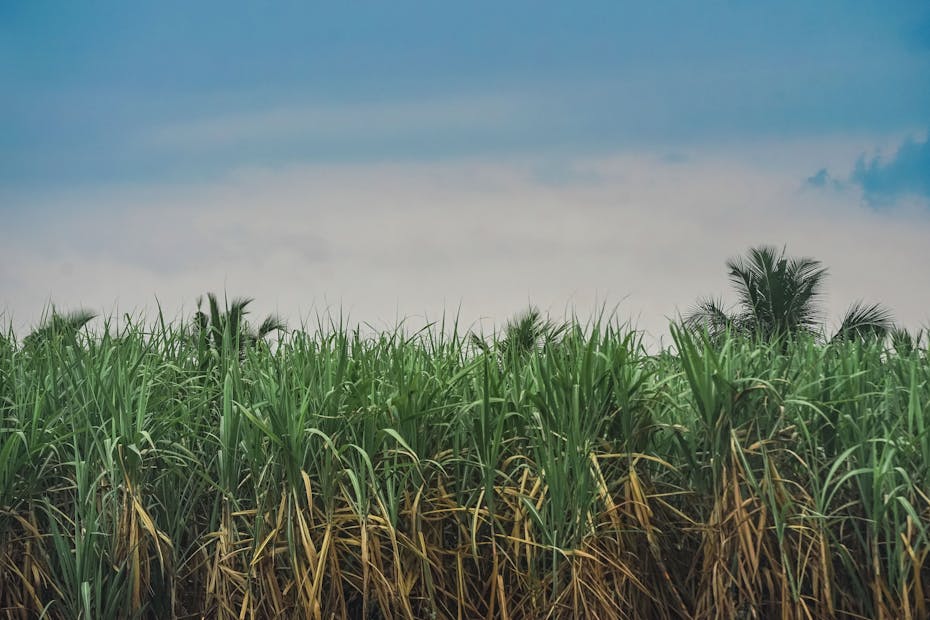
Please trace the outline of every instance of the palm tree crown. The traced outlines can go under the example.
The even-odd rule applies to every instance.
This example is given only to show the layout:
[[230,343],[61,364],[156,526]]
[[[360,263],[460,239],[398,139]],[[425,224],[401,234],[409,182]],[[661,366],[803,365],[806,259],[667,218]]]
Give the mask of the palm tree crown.
[[236,298],[226,304],[225,311],[221,310],[216,294],[208,293],[208,312],[201,311],[202,298],[197,300],[198,309],[194,316],[194,321],[198,336],[214,350],[223,351],[225,346],[243,353],[246,347],[258,343],[274,332],[285,330],[287,325],[276,315],[268,315],[262,322],[257,329],[253,328],[246,322],[245,317],[248,313],[247,306],[254,301],[250,298]]
[[[559,340],[569,327],[566,323],[558,323],[544,317],[538,309],[532,306],[523,312],[517,315],[507,322],[500,338],[496,340],[496,350],[501,357],[512,355],[521,356],[527,355]],[[478,349],[486,353],[492,349],[479,334],[471,333],[472,344]]]
[[[769,340],[805,333],[815,334],[822,320],[821,301],[824,281],[828,272],[820,261],[806,257],[788,257],[783,250],[770,246],[760,246],[749,249],[747,256],[728,260],[729,279],[737,296],[737,307],[735,311],[727,311],[718,299],[700,299],[696,308],[684,321],[689,327],[707,330],[711,337],[718,338],[728,331]],[[834,339],[881,337],[887,335],[893,326],[891,314],[878,304],[868,305],[857,301],[848,310]]]
[[94,312],[84,309],[80,309],[61,314],[53,307],[50,314],[43,320],[41,324],[25,337],[23,343],[24,347],[35,347],[47,341],[57,338],[73,343],[82,329],[97,316]]

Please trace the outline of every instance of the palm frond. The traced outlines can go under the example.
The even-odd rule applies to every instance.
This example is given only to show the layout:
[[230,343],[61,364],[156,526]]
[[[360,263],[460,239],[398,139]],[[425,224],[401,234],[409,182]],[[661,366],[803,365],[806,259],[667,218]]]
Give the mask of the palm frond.
[[473,347],[483,352],[483,353],[487,353],[491,350],[488,344],[479,334],[472,332],[469,335],[469,339]]
[[683,319],[684,326],[691,331],[705,331],[712,340],[716,340],[722,337],[729,331],[738,331],[738,323],[735,316],[731,316],[724,307],[722,300],[711,298],[703,298],[698,300],[696,307]]
[[209,319],[205,313],[199,310],[194,314],[194,324],[197,330],[197,334],[201,336],[206,335],[208,329],[210,324]]
[[257,331],[257,335],[258,339],[263,339],[270,334],[274,332],[283,331],[287,329],[286,323],[278,316],[274,314],[269,314],[262,322]]
[[503,339],[498,346],[502,353],[513,352],[520,354],[524,354],[541,348],[547,344],[557,341],[567,328],[566,324],[558,324],[548,319],[544,319],[540,311],[534,307],[530,308],[518,315],[505,326]]
[[891,331],[890,336],[892,348],[899,354],[906,356],[919,349],[923,334],[919,331],[915,334],[904,328],[894,327]]
[[247,313],[248,315],[247,306],[254,301],[252,298],[240,297],[233,299],[228,305],[226,312],[226,325],[225,325],[234,341],[238,341],[242,339],[244,328],[244,318]]
[[34,344],[50,338],[59,337],[65,339],[72,339],[76,337],[79,331],[98,315],[94,312],[84,309],[78,309],[61,315],[53,309],[51,313],[42,324],[24,338],[24,345]]
[[227,311],[227,313],[231,314],[235,313],[241,316],[243,316],[249,312],[246,309],[250,304],[254,302],[254,298],[246,297],[235,297],[229,304]]
[[894,326],[892,314],[889,310],[877,303],[867,304],[861,301],[856,301],[846,312],[839,328],[831,340],[835,341],[848,340],[883,339],[890,333]]

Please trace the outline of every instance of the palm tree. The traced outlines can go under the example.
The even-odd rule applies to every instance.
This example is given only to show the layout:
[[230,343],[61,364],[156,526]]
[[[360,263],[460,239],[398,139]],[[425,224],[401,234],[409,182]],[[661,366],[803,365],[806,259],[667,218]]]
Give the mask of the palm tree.
[[926,347],[924,347],[924,336],[930,333],[923,330],[919,330],[913,333],[903,328],[894,328],[891,333],[891,344],[893,349],[900,355],[906,356],[918,351],[923,347],[926,353]]
[[[513,355],[520,357],[541,349],[546,345],[555,342],[567,329],[569,325],[556,323],[543,317],[540,311],[536,308],[531,306],[527,310],[508,321],[503,330],[503,335],[496,343],[498,354],[502,357]],[[486,353],[490,351],[490,347],[484,339],[472,332],[471,337],[472,344],[477,348]]]
[[197,299],[197,311],[194,316],[194,323],[197,337],[201,343],[216,351],[235,350],[242,356],[247,348],[256,344],[275,332],[286,330],[286,324],[277,315],[269,314],[255,330],[244,318],[248,313],[247,306],[253,302],[252,298],[236,298],[226,304],[225,311],[221,310],[216,294],[208,293],[208,314],[201,310],[203,297]]
[[93,319],[97,316],[94,312],[84,309],[79,309],[63,314],[58,313],[53,307],[51,312],[40,325],[24,338],[23,346],[27,348],[33,348],[53,338],[59,338],[63,341],[74,342],[79,332]]
[[506,355],[512,353],[523,355],[541,349],[546,345],[556,341],[568,327],[564,324],[558,324],[542,316],[539,310],[535,307],[531,307],[508,322],[505,328],[504,337],[499,346],[502,354]]
[[861,300],[851,306],[846,312],[839,328],[831,340],[835,341],[846,340],[882,340],[889,334],[893,335],[897,332],[894,328],[891,312],[877,304],[866,305]]
[[[727,332],[769,340],[784,338],[804,333],[816,334],[822,319],[821,302],[824,281],[828,272],[820,261],[805,257],[796,258],[786,256],[784,248],[780,251],[771,246],[759,246],[749,250],[747,256],[728,260],[729,279],[737,295],[736,310],[728,311],[719,300],[705,298],[699,301],[696,308],[685,320],[686,326],[707,331],[711,338],[717,339]],[[884,338],[894,326],[890,312],[877,304],[867,305],[860,301],[853,304],[845,315],[838,331],[831,340],[873,338]]]

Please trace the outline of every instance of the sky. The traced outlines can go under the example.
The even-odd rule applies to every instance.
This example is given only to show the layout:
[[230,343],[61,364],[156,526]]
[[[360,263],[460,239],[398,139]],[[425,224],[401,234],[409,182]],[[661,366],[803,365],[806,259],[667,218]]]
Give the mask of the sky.
[[277,311],[295,324],[321,312],[344,312],[353,320],[385,327],[458,315],[465,325],[498,325],[531,303],[556,316],[607,309],[657,338],[702,295],[728,296],[725,260],[761,243],[819,259],[829,268],[825,322],[835,322],[853,300],[882,301],[907,328],[930,325],[930,3],[904,1],[812,2],[423,2],[59,2],[3,0],[0,5],[0,313],[16,326],[34,326],[51,303],[63,310],[86,306],[105,315],[153,311],[157,303],[170,316],[186,316],[204,291],[255,297],[255,313]]

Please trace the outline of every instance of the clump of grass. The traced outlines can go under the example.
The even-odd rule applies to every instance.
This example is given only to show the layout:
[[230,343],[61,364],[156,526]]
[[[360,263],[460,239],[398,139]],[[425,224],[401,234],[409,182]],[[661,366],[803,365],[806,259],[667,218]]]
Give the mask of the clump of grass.
[[239,319],[217,310],[194,324],[131,323],[90,333],[82,327],[50,330],[40,343],[18,341],[11,331],[0,340],[0,609],[5,618],[97,618],[266,618],[825,617],[923,618],[930,612],[930,362],[920,337],[886,348],[878,340],[821,342],[802,337],[776,345],[674,330],[674,348],[650,354],[634,331],[610,323],[554,325],[534,315],[491,342],[430,327],[411,334],[398,330],[367,336],[338,323],[291,333],[269,348],[256,339],[225,346]]

